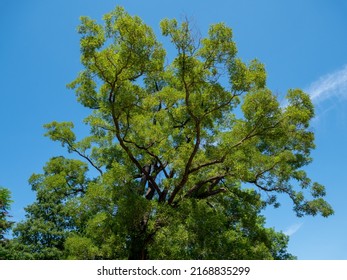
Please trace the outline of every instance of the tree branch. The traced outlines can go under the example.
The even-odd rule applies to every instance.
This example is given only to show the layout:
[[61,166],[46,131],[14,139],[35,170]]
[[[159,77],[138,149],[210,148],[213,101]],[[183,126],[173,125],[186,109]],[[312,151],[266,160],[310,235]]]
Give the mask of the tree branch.
[[148,179],[152,184],[152,185],[155,189],[159,195],[161,195],[161,191],[159,187],[151,175],[147,173],[139,162],[134,156],[129,148],[125,143],[123,138],[121,135],[118,117],[117,117],[115,113],[114,105],[115,104],[111,103],[111,113],[114,124],[116,129],[115,133],[120,145],[126,153],[131,161],[133,162],[140,172],[145,174]]
[[103,171],[97,166],[95,165],[91,159],[87,156],[83,154],[76,149],[73,148],[72,150],[74,151],[80,156],[87,160],[100,174],[101,175],[103,175]]
[[186,193],[185,197],[192,197],[194,193],[200,190],[205,184],[210,183],[211,183],[210,187],[209,188],[209,192],[211,192],[213,188],[214,187],[223,179],[225,178],[226,174],[222,175],[219,175],[209,178],[205,180],[200,181]]
[[74,147],[74,146],[68,139],[61,137],[62,143],[66,143],[68,146],[70,151],[72,151],[76,153],[80,156],[88,161],[91,165],[93,167],[101,174],[99,175],[103,175],[103,172],[100,167],[99,167],[95,164],[94,163],[88,156],[82,153]]
[[182,189],[188,180],[189,178],[189,171],[192,164],[193,160],[199,149],[200,145],[200,140],[201,142],[200,135],[201,131],[200,130],[200,122],[197,122],[196,125],[196,139],[195,143],[194,148],[186,164],[184,173],[180,182],[174,189],[169,198],[168,203],[171,204],[172,204],[173,201],[178,192]]
[[226,157],[226,155],[224,155],[221,159],[210,161],[212,162],[209,162],[202,164],[190,169],[189,172],[189,174],[198,171],[203,168],[206,167],[217,164],[222,163],[223,163]]
[[199,197],[196,198],[202,199],[212,196],[216,195],[220,193],[224,193],[228,191],[227,190],[226,188],[219,188],[221,189],[212,190],[204,192],[197,196]]
[[[163,164],[159,157],[150,151],[149,148],[153,146],[155,143],[156,142],[152,142],[148,147],[141,146],[134,142],[129,140],[127,140],[123,138],[124,142],[134,145],[138,149],[146,151],[146,153],[152,157],[159,163],[160,167],[161,168],[157,171],[159,172],[163,171],[166,178],[169,178],[169,174],[167,172],[165,168],[167,167],[167,163]],[[158,142],[160,143],[163,139]]]

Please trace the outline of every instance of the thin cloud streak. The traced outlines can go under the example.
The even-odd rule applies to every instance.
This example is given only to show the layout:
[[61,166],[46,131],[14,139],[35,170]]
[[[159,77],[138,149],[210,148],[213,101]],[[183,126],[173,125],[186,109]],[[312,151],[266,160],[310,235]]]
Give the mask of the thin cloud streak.
[[311,99],[314,103],[318,103],[332,97],[343,97],[347,98],[347,64],[344,67],[332,73],[323,76],[316,81],[312,83],[306,91],[310,95]]
[[294,234],[302,227],[303,223],[297,223],[292,225],[284,231],[284,234],[288,236],[292,236]]

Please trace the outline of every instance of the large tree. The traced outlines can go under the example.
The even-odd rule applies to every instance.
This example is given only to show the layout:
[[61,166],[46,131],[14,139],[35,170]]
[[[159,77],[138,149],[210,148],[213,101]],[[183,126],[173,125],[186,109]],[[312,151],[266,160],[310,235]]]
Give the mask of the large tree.
[[27,219],[16,228],[17,239],[31,248],[38,258],[125,259],[284,259],[293,257],[285,251],[289,237],[264,227],[265,220],[260,212],[269,204],[277,205],[276,194],[287,194],[292,201],[297,216],[322,214],[325,218],[334,212],[324,199],[325,191],[323,186],[310,180],[303,168],[311,162],[310,152],[314,147],[314,135],[308,126],[315,113],[309,96],[299,89],[288,90],[286,105],[281,105],[274,94],[266,86],[266,73],[263,64],[256,60],[245,63],[238,57],[231,29],[222,23],[212,25],[205,38],[198,37],[187,21],[165,20],[161,22],[162,35],[169,38],[176,53],[175,58],[167,57],[162,44],[158,42],[154,33],[139,17],[129,15],[123,8],[119,7],[104,16],[104,25],[83,16],[79,28],[83,69],[69,87],[75,90],[78,102],[92,111],[85,121],[90,127],[90,135],[78,141],[71,122],[52,122],[46,126],[48,136],[79,156],[81,160],[58,157],[50,160],[41,175],[33,175],[30,182],[37,195],[37,201],[27,208]]

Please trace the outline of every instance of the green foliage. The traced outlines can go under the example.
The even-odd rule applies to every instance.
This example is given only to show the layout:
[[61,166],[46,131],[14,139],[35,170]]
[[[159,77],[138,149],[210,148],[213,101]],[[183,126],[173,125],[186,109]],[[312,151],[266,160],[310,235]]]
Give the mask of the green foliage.
[[44,168],[44,174],[33,174],[29,180],[32,190],[36,192],[36,202],[26,208],[26,220],[16,225],[14,232],[18,242],[23,245],[28,253],[33,255],[33,259],[57,259],[63,256],[62,251],[64,247],[65,239],[69,232],[76,228],[75,217],[75,213],[70,212],[71,204],[78,203],[76,199],[85,193],[86,184],[88,184],[88,180],[85,176],[88,169],[86,164],[80,161],[67,159],[61,157],[51,158]]
[[[290,259],[294,257],[286,252],[288,237],[281,233],[277,233],[273,230],[264,228],[264,218],[259,215],[262,203],[260,202],[259,197],[254,191],[248,191],[245,193],[239,190],[235,191],[231,197],[221,197],[211,198],[206,201],[197,199],[187,200],[183,203],[166,217],[166,226],[159,229],[153,242],[149,247],[149,251],[152,258],[159,259]],[[251,203],[256,201],[256,205]]]
[[7,188],[0,187],[0,242],[2,242],[5,238],[4,236],[6,233],[11,227],[11,222],[7,219],[9,215],[8,210],[12,201],[10,192]]
[[206,38],[197,38],[187,21],[180,24],[175,20],[164,19],[161,23],[162,34],[170,39],[178,55],[167,63],[166,52],[151,29],[138,17],[132,17],[121,7],[104,16],[104,26],[87,17],[82,17],[79,32],[81,36],[81,61],[84,69],[68,87],[75,90],[78,101],[93,112],[84,120],[90,127],[90,136],[78,141],[71,122],[53,122],[45,126],[48,138],[60,142],[69,152],[78,154],[85,162],[59,157],[51,159],[44,168],[43,174],[35,174],[29,179],[33,189],[37,194],[37,201],[26,208],[28,218],[15,228],[15,241],[25,247],[22,251],[36,259],[243,259],[293,259],[286,249],[288,237],[264,226],[265,220],[260,211],[270,203],[278,207],[277,194],[287,194],[291,199],[297,216],[320,214],[327,217],[334,212],[324,199],[325,191],[323,186],[310,180],[303,168],[311,162],[310,152],[314,147],[314,136],[308,126],[314,115],[313,106],[307,94],[298,89],[287,91],[288,106],[282,107],[275,96],[266,86],[266,72],[263,64],[256,60],[245,64],[238,56],[231,29],[222,23],[212,25]]
[[7,189],[3,187],[0,186],[0,260],[2,260],[10,258],[9,249],[10,244],[9,243],[10,241],[4,235],[8,234],[13,225],[13,222],[8,219],[12,216],[10,216],[8,211],[12,202],[11,197],[11,192]]

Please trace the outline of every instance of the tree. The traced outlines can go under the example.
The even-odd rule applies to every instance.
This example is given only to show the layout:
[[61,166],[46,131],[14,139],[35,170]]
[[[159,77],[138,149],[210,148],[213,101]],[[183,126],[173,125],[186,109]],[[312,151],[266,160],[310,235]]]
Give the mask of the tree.
[[[70,212],[69,204],[75,199],[85,193],[85,186],[88,182],[85,176],[87,169],[87,164],[80,161],[61,157],[54,157],[45,165],[43,174],[33,174],[29,180],[32,190],[36,192],[36,202],[25,208],[27,213],[25,221],[17,224],[14,230],[15,241],[23,247],[20,251],[24,251],[26,254],[25,258],[42,259],[58,259],[63,258],[64,242],[69,232],[75,230],[74,218],[75,214]],[[23,258],[20,254],[18,258]]]
[[68,87],[75,90],[78,102],[92,111],[85,121],[90,127],[90,135],[78,141],[71,122],[53,122],[46,125],[46,135],[80,157],[83,161],[61,157],[50,159],[42,175],[33,175],[30,182],[37,195],[37,202],[27,208],[27,219],[16,228],[17,238],[28,245],[42,258],[105,259],[285,259],[293,257],[285,251],[289,237],[264,227],[265,220],[260,211],[269,204],[278,205],[276,194],[286,194],[292,200],[295,213],[299,216],[320,214],[326,218],[334,212],[324,198],[325,187],[310,180],[303,168],[312,161],[310,153],[314,146],[314,135],[308,126],[315,113],[309,96],[299,89],[289,90],[287,96],[287,106],[281,106],[276,97],[266,86],[266,73],[263,65],[256,59],[247,64],[238,57],[231,29],[222,23],[211,25],[206,38],[198,38],[191,29],[188,20],[180,24],[175,20],[164,19],[161,23],[162,34],[170,39],[177,53],[172,62],[165,64],[166,52],[151,29],[139,17],[131,16],[120,6],[105,16],[103,25],[83,16],[78,30],[81,36],[81,61],[84,68]]
[[3,242],[5,239],[5,235],[11,227],[12,223],[13,222],[8,221],[8,219],[9,215],[8,210],[12,201],[11,200],[11,195],[9,190],[5,188],[1,187],[0,188],[0,242]]
[[10,216],[8,212],[11,203],[12,203],[10,190],[6,189],[7,188],[0,187],[0,260],[6,259],[7,255],[6,254],[8,244],[8,240],[5,236],[9,231],[12,228],[13,222],[8,220]]

